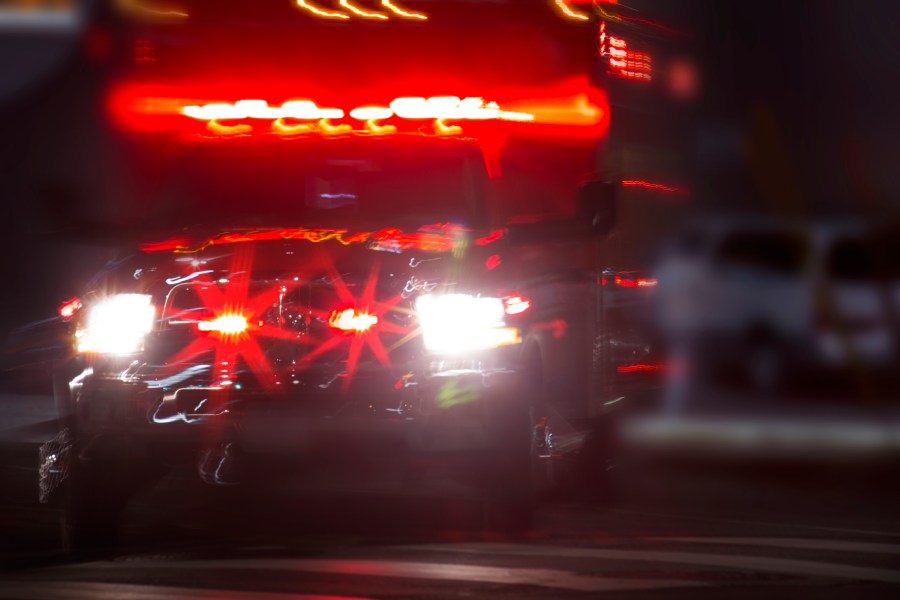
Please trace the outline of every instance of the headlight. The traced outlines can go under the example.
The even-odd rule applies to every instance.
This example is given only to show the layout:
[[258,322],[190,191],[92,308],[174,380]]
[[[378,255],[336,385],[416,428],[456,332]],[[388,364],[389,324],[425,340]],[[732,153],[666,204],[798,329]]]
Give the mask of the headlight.
[[151,330],[155,317],[155,310],[148,295],[138,294],[117,294],[102,300],[89,307],[84,321],[75,333],[77,351],[119,355],[136,353],[142,350],[144,338]]
[[416,300],[416,311],[422,331],[425,348],[433,352],[455,353],[482,350],[520,342],[518,329],[505,327],[503,302],[500,298],[480,297],[462,294],[450,294],[446,295],[423,295]]

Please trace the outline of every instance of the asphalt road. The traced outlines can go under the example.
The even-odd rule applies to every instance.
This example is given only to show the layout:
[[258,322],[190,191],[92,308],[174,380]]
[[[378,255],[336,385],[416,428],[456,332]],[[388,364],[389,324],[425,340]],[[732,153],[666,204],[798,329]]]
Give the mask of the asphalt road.
[[895,597],[900,587],[900,495],[892,463],[852,460],[805,461],[677,459],[658,447],[627,467],[618,496],[600,505],[564,500],[543,503],[529,532],[514,537],[482,529],[479,505],[460,488],[409,490],[367,477],[322,486],[297,496],[264,497],[212,493],[183,474],[173,474],[142,493],[128,510],[122,548],[116,556],[70,563],[59,556],[55,511],[36,504],[36,443],[52,434],[53,421],[45,398],[5,395],[0,452],[0,561],[0,598],[80,599],[85,598],[214,598],[218,599],[385,598],[592,598],[613,593],[634,598],[748,598],[769,597],[866,598]]

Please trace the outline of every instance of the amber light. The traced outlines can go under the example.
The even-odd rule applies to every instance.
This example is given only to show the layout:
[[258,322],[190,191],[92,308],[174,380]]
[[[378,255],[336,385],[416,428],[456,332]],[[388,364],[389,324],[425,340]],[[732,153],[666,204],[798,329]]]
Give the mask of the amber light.
[[[326,19],[335,19],[348,20],[353,16],[365,19],[389,20],[390,16],[366,9],[356,4],[356,0],[337,0],[337,4],[350,14],[325,8],[310,0],[296,0],[297,7],[315,16]],[[422,13],[413,12],[400,7],[389,0],[381,0],[381,7],[389,11],[392,15],[407,19],[427,20],[428,16]]]
[[568,6],[567,0],[553,0],[561,14],[570,19],[586,21],[590,19],[588,15],[575,11]]
[[328,322],[330,327],[341,331],[362,333],[367,331],[378,322],[378,317],[363,311],[353,308],[347,308],[343,309],[337,309],[332,312]]

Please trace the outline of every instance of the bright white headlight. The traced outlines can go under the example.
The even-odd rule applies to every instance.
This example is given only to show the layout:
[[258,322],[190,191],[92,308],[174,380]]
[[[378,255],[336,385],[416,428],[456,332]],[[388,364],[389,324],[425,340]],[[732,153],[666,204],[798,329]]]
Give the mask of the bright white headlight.
[[425,348],[431,352],[458,353],[487,349],[520,341],[517,329],[505,327],[503,302],[500,298],[480,297],[463,294],[450,294],[446,295],[423,295],[416,300],[416,311],[421,327]]
[[83,324],[76,332],[76,347],[79,352],[89,352],[118,355],[130,354],[142,351],[144,338],[152,328],[155,317],[155,310],[148,295],[138,294],[117,294],[104,299],[90,306]]

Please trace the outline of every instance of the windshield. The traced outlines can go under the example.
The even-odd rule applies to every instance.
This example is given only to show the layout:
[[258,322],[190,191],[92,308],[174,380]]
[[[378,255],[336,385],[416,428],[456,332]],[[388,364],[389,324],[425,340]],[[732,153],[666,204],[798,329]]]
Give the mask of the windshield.
[[153,190],[131,216],[144,231],[199,226],[221,228],[302,226],[415,228],[435,222],[450,222],[469,227],[478,227],[487,183],[479,150],[463,143],[432,142],[425,150],[422,143],[401,140],[377,141],[372,146],[362,146],[352,140],[295,141],[238,139],[195,144],[173,158]]

